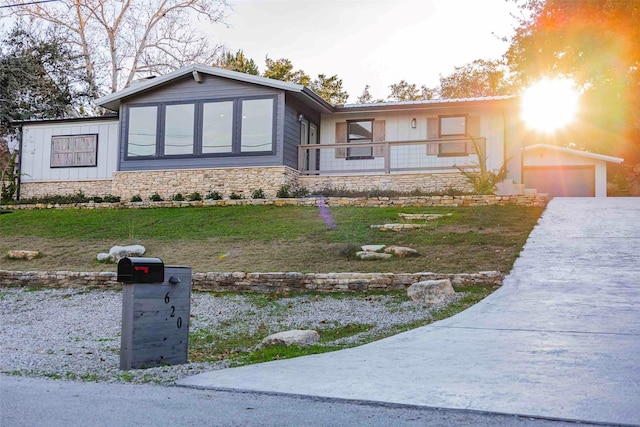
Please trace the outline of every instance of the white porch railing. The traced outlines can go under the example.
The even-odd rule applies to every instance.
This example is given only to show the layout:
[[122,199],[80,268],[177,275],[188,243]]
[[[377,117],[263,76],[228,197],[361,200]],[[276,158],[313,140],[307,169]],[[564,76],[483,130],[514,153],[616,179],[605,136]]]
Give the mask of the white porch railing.
[[298,170],[304,175],[363,174],[380,174],[425,172],[461,168],[476,168],[479,160],[473,141],[477,143],[482,156],[486,151],[486,138],[458,138],[452,139],[397,141],[390,141],[370,143],[354,143],[298,145]]

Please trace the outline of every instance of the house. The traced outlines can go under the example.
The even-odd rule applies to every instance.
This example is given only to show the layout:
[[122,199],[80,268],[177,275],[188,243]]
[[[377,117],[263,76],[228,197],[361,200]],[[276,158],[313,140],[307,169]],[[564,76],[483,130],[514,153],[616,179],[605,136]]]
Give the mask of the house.
[[[331,105],[304,86],[201,65],[192,65],[159,77],[148,79],[97,100],[97,104],[117,114],[111,116],[81,119],[49,120],[21,123],[20,198],[81,191],[89,195],[115,194],[126,200],[136,194],[146,199],[155,191],[166,199],[177,193],[207,192],[216,191],[228,197],[233,192],[247,196],[259,188],[268,196],[274,196],[281,186],[305,187],[313,192],[325,188],[440,191],[471,188],[459,169],[476,168],[481,157],[486,159],[488,169],[499,169],[506,161],[509,179],[518,184],[523,182],[523,142],[527,134],[519,117],[518,97],[504,96],[480,98],[381,103],[360,105]],[[582,156],[595,161],[608,160],[604,158]]]

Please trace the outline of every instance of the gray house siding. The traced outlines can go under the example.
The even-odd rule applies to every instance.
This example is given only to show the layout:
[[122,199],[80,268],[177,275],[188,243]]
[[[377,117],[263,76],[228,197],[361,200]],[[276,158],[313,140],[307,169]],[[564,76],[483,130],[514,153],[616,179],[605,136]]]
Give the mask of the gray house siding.
[[285,97],[286,101],[284,127],[284,142],[283,157],[284,165],[296,169],[298,168],[298,151],[297,147],[300,143],[300,122],[298,118],[300,114],[319,127],[320,121],[320,114],[316,111],[303,104],[287,94]]
[[[182,78],[170,84],[155,87],[148,92],[123,100],[120,109],[120,152],[118,170],[123,171],[139,171],[150,170],[216,168],[221,167],[247,167],[278,166],[282,165],[285,115],[285,100],[284,91],[236,81],[209,75],[201,75],[202,83],[198,83],[190,76]],[[160,104],[180,102],[260,97],[275,97],[274,127],[275,137],[273,153],[263,154],[247,154],[235,156],[229,155],[214,157],[169,157],[154,159],[126,159],[127,139],[129,123],[128,110],[130,106],[149,104]]]

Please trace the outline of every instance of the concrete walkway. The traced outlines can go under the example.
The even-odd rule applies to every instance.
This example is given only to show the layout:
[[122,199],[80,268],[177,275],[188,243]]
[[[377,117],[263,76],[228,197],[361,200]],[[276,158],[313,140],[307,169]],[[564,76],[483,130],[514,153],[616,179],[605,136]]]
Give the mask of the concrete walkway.
[[472,308],[449,319],[360,347],[329,353],[205,373],[179,381],[179,385],[205,388],[246,390],[495,412],[558,419],[627,424],[640,424],[640,198],[555,198],[548,206],[502,288]]

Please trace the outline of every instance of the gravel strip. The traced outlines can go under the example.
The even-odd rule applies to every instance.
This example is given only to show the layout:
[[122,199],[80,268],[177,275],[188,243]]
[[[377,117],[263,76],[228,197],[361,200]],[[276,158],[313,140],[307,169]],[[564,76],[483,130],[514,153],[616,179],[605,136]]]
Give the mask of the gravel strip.
[[[2,339],[2,350],[0,354],[0,372],[19,375],[115,383],[154,383],[171,384],[177,379],[206,371],[226,368],[230,363],[226,360],[215,363],[189,363],[180,365],[125,371],[119,369],[120,336],[122,305],[122,293],[117,291],[62,289],[31,290],[24,288],[0,288],[0,335]],[[303,295],[278,299],[265,306],[252,294],[217,295],[210,293],[193,292],[192,299],[190,332],[213,331],[228,337],[241,332],[259,333],[263,336],[289,329],[315,329],[352,324],[375,325],[367,332],[323,344],[328,345],[363,342],[369,334],[377,334],[397,325],[430,318],[430,311],[441,308],[408,301],[393,295],[368,295],[352,294],[342,299],[328,296]],[[463,294],[456,294],[455,299],[461,298]]]

